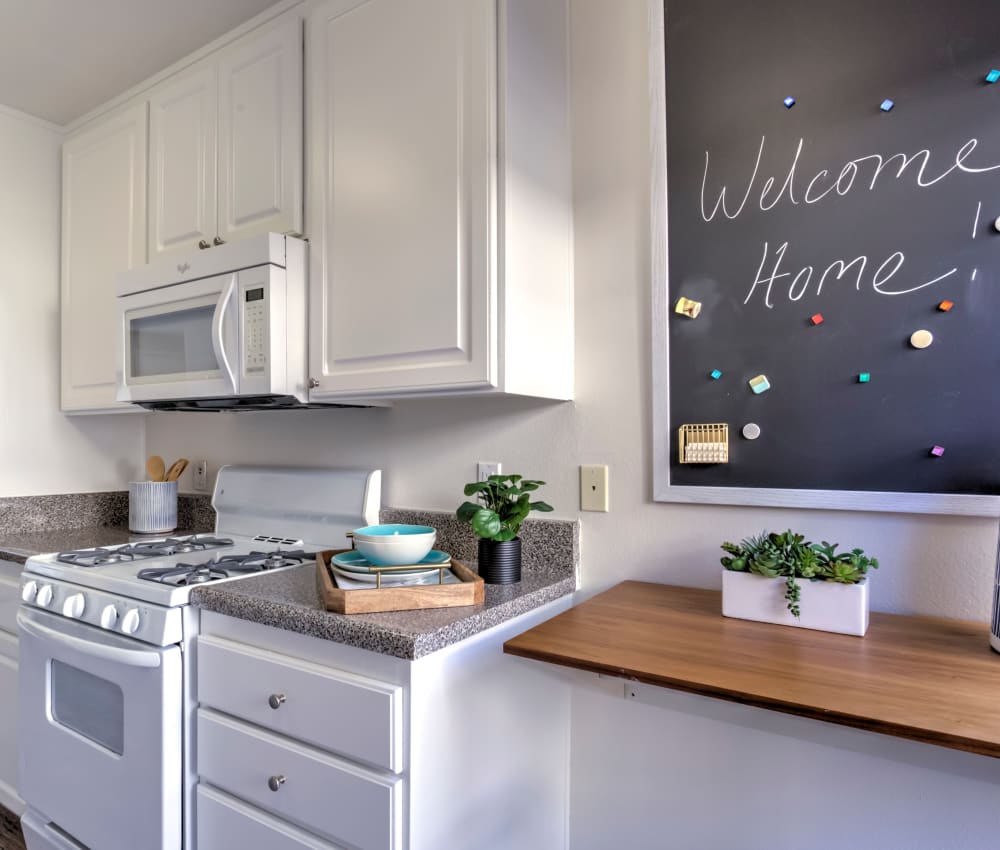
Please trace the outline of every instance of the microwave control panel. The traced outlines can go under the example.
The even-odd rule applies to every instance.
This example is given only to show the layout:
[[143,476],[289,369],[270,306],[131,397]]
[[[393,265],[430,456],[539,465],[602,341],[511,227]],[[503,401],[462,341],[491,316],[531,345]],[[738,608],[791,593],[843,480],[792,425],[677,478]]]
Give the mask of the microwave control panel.
[[267,302],[264,286],[252,286],[244,290],[243,310],[244,344],[244,370],[247,375],[264,374],[267,364]]

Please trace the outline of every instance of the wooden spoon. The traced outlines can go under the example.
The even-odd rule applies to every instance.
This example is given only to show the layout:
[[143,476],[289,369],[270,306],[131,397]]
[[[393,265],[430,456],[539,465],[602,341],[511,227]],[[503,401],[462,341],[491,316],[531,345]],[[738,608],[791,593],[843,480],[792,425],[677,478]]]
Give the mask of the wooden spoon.
[[189,461],[183,457],[174,462],[167,472],[164,480],[169,482],[178,480],[180,476],[184,471],[188,465]]
[[160,482],[164,481],[165,468],[165,464],[162,458],[158,455],[154,455],[149,457],[146,463],[146,469],[150,481],[155,482]]

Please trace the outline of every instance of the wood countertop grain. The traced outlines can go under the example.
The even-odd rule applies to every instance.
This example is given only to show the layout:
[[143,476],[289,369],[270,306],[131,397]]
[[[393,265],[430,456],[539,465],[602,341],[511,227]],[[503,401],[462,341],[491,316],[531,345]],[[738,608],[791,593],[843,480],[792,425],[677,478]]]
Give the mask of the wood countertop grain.
[[503,649],[509,654],[655,685],[1000,758],[1000,655],[990,650],[987,624],[939,618],[872,613],[867,636],[857,637],[727,618],[721,615],[721,592],[633,581],[626,581],[508,641]]

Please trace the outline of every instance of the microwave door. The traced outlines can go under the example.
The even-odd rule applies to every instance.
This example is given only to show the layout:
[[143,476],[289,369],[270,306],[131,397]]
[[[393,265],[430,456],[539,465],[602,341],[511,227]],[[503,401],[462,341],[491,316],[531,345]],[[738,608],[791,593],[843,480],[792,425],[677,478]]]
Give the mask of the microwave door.
[[120,372],[118,400],[139,402],[223,397],[237,395],[240,390],[238,372],[238,320],[236,298],[237,275],[232,273],[119,297],[120,336],[118,349]]

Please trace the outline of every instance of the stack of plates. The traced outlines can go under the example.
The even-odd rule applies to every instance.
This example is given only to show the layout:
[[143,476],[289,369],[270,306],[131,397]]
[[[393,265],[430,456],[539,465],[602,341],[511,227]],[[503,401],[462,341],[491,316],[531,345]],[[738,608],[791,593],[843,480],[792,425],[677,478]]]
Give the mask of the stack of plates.
[[451,561],[450,554],[437,550],[432,550],[417,565],[387,568],[378,566],[367,560],[357,551],[351,550],[333,555],[330,562],[332,571],[337,575],[352,582],[360,582],[374,586],[378,580],[378,573],[381,572],[381,586],[422,583],[430,579],[437,583],[440,567],[449,565]]

